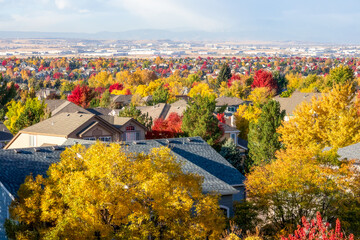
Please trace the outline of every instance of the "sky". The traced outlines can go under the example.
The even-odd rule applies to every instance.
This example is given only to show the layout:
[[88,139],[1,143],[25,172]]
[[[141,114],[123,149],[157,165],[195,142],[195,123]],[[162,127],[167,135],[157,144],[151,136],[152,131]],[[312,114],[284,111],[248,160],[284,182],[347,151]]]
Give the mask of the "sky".
[[156,29],[175,31],[203,31],[217,34],[226,33],[240,36],[244,40],[334,42],[353,43],[360,43],[360,0],[250,0],[117,0],[0,0],[0,31],[70,32],[93,33],[104,31],[113,32],[120,32],[129,30]]

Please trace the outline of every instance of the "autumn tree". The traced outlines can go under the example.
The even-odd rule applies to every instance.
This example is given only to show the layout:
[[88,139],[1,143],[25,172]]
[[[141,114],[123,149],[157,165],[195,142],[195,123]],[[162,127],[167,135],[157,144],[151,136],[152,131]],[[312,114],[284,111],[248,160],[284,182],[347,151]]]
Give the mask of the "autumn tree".
[[251,87],[254,88],[265,87],[269,89],[269,91],[274,91],[276,92],[278,88],[276,80],[273,77],[272,73],[268,71],[261,69],[255,73],[254,80]]
[[278,128],[278,133],[281,135],[280,140],[286,148],[305,148],[310,150],[316,154],[326,147],[331,147],[335,149],[349,145],[360,141],[360,119],[357,112],[356,102],[353,102],[355,91],[351,83],[343,85],[335,85],[332,91],[327,94],[323,94],[319,99],[314,98],[309,102],[304,102],[297,107],[293,113],[295,116]]
[[68,100],[76,104],[85,108],[89,107],[91,101],[95,95],[94,91],[89,87],[85,85],[80,86],[78,84],[68,97]]
[[220,86],[222,82],[227,82],[231,77],[232,76],[230,67],[229,66],[227,63],[224,63],[221,68],[216,80],[216,84],[218,87]]
[[183,117],[182,130],[186,135],[191,136],[199,136],[203,138],[210,145],[214,146],[220,143],[220,139],[224,133],[219,126],[219,123],[216,117],[214,116],[215,106],[216,103],[214,98],[207,97],[195,96],[185,111]]
[[272,234],[279,233],[282,229],[284,234],[288,229],[295,229],[303,216],[313,219],[318,211],[331,222],[334,222],[341,212],[348,207],[341,203],[354,200],[353,189],[359,188],[356,172],[351,162],[338,162],[334,165],[324,157],[316,157],[305,147],[298,149],[288,149],[277,152],[276,159],[268,164],[254,167],[251,172],[247,176],[245,183],[249,199],[254,206],[259,209],[259,214],[265,220],[263,228],[269,230],[268,234]]
[[271,100],[262,107],[260,116],[256,122],[251,122],[249,126],[248,143],[249,153],[249,157],[251,161],[251,165],[259,165],[266,164],[273,160],[275,155],[275,152],[280,149],[281,145],[278,139],[280,135],[276,132],[282,121],[285,115],[285,111],[283,109],[281,112],[279,101]]
[[47,177],[39,176],[35,178],[28,176],[18,193],[18,197],[11,203],[10,212],[12,221],[7,223],[8,237],[15,239],[154,239],[175,239],[180,236],[186,239],[218,239],[224,226],[224,218],[219,208],[217,195],[202,193],[202,179],[197,175],[183,172],[181,165],[171,153],[169,149],[164,147],[152,149],[148,154],[143,153],[137,154],[128,151],[120,145],[113,143],[109,145],[98,142],[87,149],[83,146],[79,145],[72,146],[63,152],[59,163],[51,165],[47,173]]
[[131,117],[133,118],[145,126],[150,130],[153,123],[153,122],[152,118],[146,114],[142,114],[142,112],[133,105],[129,106],[127,106],[119,112],[119,116],[122,117]]
[[347,66],[343,66],[341,65],[333,69],[331,69],[329,74],[327,77],[328,81],[328,85],[331,86],[335,84],[343,84],[341,85],[351,82],[352,84],[355,78],[354,71],[350,68]]
[[27,98],[25,103],[18,101],[13,100],[8,104],[7,108],[8,110],[6,114],[7,119],[4,123],[10,131],[14,135],[24,128],[28,127],[50,116],[50,114],[46,113],[46,104],[42,101],[37,100],[39,99],[33,98]]
[[154,124],[149,132],[146,133],[146,139],[172,138],[177,137],[182,133],[181,127],[182,123],[182,117],[177,114],[177,113],[173,112],[171,113],[170,113],[168,118],[166,119],[159,118],[154,121]]

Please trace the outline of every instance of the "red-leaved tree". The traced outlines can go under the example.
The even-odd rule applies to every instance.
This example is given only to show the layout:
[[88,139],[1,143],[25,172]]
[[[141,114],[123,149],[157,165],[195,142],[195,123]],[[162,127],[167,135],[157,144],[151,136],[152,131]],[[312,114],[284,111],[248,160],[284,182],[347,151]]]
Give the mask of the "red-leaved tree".
[[68,97],[68,100],[76,104],[85,108],[89,107],[90,102],[94,96],[95,95],[93,90],[89,87],[85,85],[82,86],[78,85],[77,85]]
[[151,130],[152,131],[147,132],[146,137],[148,139],[171,138],[172,138],[176,137],[183,132],[181,130],[182,121],[182,117],[177,114],[178,113],[172,112],[166,120],[159,118],[154,121],[154,124]]
[[353,234],[351,234],[346,238],[341,230],[341,225],[339,219],[336,220],[336,224],[335,229],[329,229],[329,223],[324,223],[322,219],[321,215],[318,211],[316,220],[311,220],[309,223],[305,217],[302,218],[302,226],[298,225],[298,229],[291,235],[287,238],[282,236],[282,240],[315,240],[319,239],[326,240],[353,240],[354,238]]
[[220,121],[218,122],[225,123],[225,114],[223,113],[217,113],[217,115],[216,115],[218,120]]
[[276,90],[278,89],[276,81],[273,77],[271,72],[260,69],[255,73],[254,80],[251,86],[252,88],[265,87],[269,89],[269,91]]
[[122,84],[116,83],[111,85],[110,85],[109,90],[110,94],[113,90],[123,90],[123,88],[124,88]]

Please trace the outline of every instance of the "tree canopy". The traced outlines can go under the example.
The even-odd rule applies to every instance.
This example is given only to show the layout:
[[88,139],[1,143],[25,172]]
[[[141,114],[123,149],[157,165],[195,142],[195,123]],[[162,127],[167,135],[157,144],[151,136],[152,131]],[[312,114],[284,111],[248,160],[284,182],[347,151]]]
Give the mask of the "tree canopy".
[[51,165],[47,173],[48,177],[38,176],[34,178],[30,175],[19,189],[18,196],[12,203],[10,209],[12,221],[8,221],[7,226],[8,236],[12,239],[138,239],[176,239],[180,237],[186,239],[218,239],[224,225],[224,218],[219,208],[217,195],[209,194],[205,196],[202,192],[202,180],[199,176],[181,171],[181,165],[170,152],[170,149],[164,147],[152,149],[149,154],[136,154],[128,152],[118,144],[112,144],[108,145],[98,142],[87,149],[83,146],[79,145],[72,146],[63,152],[59,163]]

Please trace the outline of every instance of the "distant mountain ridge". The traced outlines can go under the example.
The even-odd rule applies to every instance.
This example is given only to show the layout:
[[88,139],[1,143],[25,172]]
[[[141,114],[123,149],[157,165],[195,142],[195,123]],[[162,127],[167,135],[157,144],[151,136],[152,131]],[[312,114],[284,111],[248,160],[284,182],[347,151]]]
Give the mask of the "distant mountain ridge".
[[[208,40],[212,41],[242,41],[259,39],[259,36],[251,36],[255,34],[247,34],[236,32],[217,32],[195,31],[181,31],[159,30],[145,29],[143,30],[133,30],[118,32],[107,32],[87,33],[55,32],[44,32],[22,31],[0,31],[0,39],[10,39],[17,38],[21,39],[32,38],[54,38],[77,39],[111,40],[161,40],[165,39],[170,40],[187,41],[185,40],[194,41],[204,41]],[[265,41],[270,40],[262,38]]]

